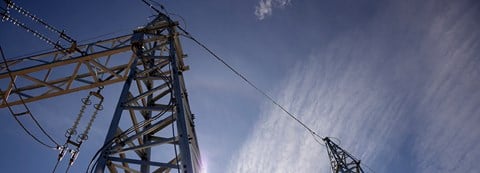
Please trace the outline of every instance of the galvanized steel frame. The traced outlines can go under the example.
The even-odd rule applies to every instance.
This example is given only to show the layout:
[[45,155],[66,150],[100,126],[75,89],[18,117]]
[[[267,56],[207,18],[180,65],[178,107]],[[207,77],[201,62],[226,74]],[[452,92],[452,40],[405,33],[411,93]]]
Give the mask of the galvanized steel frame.
[[[116,172],[120,171],[129,172],[162,172],[179,171],[183,173],[201,172],[201,163],[199,150],[194,127],[193,116],[190,110],[183,76],[183,72],[189,68],[183,64],[184,55],[179,40],[179,35],[176,31],[176,23],[172,22],[167,16],[161,15],[145,27],[136,30],[132,38],[132,48],[136,57],[132,63],[129,75],[125,82],[116,110],[105,140],[105,144],[101,149],[101,153],[94,172]],[[162,37],[165,39],[152,42],[147,42],[153,37]],[[141,62],[141,66],[135,65]]]
[[[78,46],[79,51],[68,53],[61,51],[55,51],[12,60],[6,62],[11,71],[13,78],[12,82],[6,69],[5,63],[0,63],[0,95],[5,98],[10,106],[21,104],[19,97],[21,95],[26,103],[70,93],[124,81],[127,77],[127,73],[134,56],[118,56],[119,53],[130,51],[130,41],[131,35],[125,35],[119,37]],[[7,107],[7,102],[1,101],[0,108]],[[15,81],[17,89],[12,86]]]

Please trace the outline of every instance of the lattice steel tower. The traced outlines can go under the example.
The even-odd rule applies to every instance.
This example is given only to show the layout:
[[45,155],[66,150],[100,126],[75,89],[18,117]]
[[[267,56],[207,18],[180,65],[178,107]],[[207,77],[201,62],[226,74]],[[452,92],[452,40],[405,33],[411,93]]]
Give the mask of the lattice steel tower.
[[327,150],[330,162],[332,172],[335,173],[364,173],[364,172],[360,165],[360,160],[357,159],[352,155],[330,140],[330,138],[327,137],[322,139],[325,143]]
[[[164,15],[160,15],[146,26],[134,31],[131,41],[132,49],[135,57],[130,68],[130,73],[124,84],[104,145],[101,150],[101,155],[95,168],[96,172],[104,172],[105,166],[111,172],[117,172],[117,168],[128,171],[133,169],[142,172],[168,172],[173,169],[178,169],[186,173],[200,172],[201,168],[200,155],[194,127],[193,115],[190,111],[183,75],[183,71],[188,69],[183,62],[183,54],[176,30],[176,24]],[[128,167],[130,163],[138,166]]]

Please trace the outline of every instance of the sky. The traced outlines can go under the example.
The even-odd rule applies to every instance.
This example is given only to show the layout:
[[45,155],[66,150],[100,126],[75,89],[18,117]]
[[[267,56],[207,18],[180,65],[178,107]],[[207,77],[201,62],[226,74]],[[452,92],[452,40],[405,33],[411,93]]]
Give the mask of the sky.
[[[300,1],[296,0],[196,1],[166,1],[160,1],[169,12],[182,16],[184,21],[174,16],[187,30],[269,94],[319,134],[337,138],[340,145],[362,161],[365,172],[474,172],[480,169],[476,161],[480,160],[480,129],[477,125],[480,121],[480,21],[480,2],[473,0],[334,0]],[[317,144],[305,130],[274,105],[189,40],[182,39],[183,50],[190,56],[185,60],[192,70],[184,72],[192,111],[197,116],[196,127],[202,157],[208,173],[241,172],[329,172],[328,156],[324,146]],[[17,3],[78,40],[88,42],[128,33],[134,28],[148,22],[154,13],[138,1],[75,1],[47,0],[40,3],[34,1]],[[4,138],[0,144],[2,151],[0,166],[5,172],[51,172],[56,161],[57,151],[44,149],[25,134],[5,109],[0,109],[0,124],[3,128],[0,135]],[[80,107],[80,101],[89,91],[80,92],[28,104],[41,123],[59,142],[64,140],[64,131],[71,126]],[[117,84],[106,87],[106,108],[95,123],[90,138],[82,147],[80,156],[70,172],[83,172],[93,154],[102,143],[122,85]],[[9,59],[52,47],[9,23],[0,22],[0,44]],[[58,170],[65,170],[65,160]]]

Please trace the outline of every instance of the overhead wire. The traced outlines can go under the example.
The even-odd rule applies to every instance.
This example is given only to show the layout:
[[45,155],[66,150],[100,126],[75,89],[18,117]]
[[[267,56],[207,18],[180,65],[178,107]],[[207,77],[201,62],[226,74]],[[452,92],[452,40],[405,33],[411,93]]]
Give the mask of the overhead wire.
[[[12,57],[8,59],[9,61],[14,60],[25,57],[27,57],[35,55],[47,53],[51,51],[55,51],[55,49],[50,48],[46,48],[48,49],[45,49],[34,51],[16,56]],[[77,43],[80,43],[78,44],[85,43],[92,40],[96,40],[103,37],[120,33],[122,33],[125,31],[130,29],[119,29],[119,30],[112,32],[102,34],[96,35],[98,36],[91,37],[81,40]],[[124,34],[119,34],[122,35]]]
[[363,163],[363,162],[359,163],[364,166],[370,171],[373,173],[377,173],[368,165]]
[[60,35],[61,38],[71,43],[76,41],[72,39],[72,38],[67,35],[66,35],[64,31],[61,31],[53,26],[50,25],[40,18],[23,8],[17,5],[13,2],[10,0],[6,0],[7,5],[7,9],[8,11],[8,7],[12,8],[25,16],[29,18],[33,21],[37,22],[45,26],[45,28]]
[[6,21],[10,22],[15,25],[21,28],[27,30],[25,31],[30,32],[35,36],[39,38],[39,39],[44,41],[48,44],[52,45],[56,48],[64,49],[63,47],[46,36],[35,30],[30,28],[24,23],[10,16],[2,14],[0,14]]
[[[125,33],[127,31],[131,31],[131,28],[128,28],[128,30],[125,26],[125,28],[116,30],[116,31],[100,34],[96,36],[87,38],[79,41],[78,44],[87,42],[94,40],[98,40],[100,38],[116,34],[121,33]],[[122,35],[124,34],[119,34]]]
[[52,173],[56,173],[55,172],[60,162],[60,160],[57,160],[57,161],[52,171]]
[[205,45],[192,36],[191,34],[181,27],[177,27],[185,34],[184,36],[189,39],[193,41],[198,45],[208,52],[210,54],[217,60],[224,65],[231,71],[249,85],[266,98],[279,108],[288,115],[305,129],[314,136],[318,137],[323,138],[303,122],[296,116],[285,108],[285,107],[280,104],[263,90],[258,87],[258,86],[248,79],[242,74],[232,66],[227,63],[224,59],[219,56]]
[[167,10],[162,4],[155,0],[148,0],[153,3],[165,12],[166,15],[170,17],[171,15],[172,17],[172,15],[177,17],[183,22],[185,30],[187,29],[187,25],[186,21],[182,16],[175,13],[172,13],[168,11]]
[[69,164],[66,169],[65,173],[68,173],[71,167],[71,165]]
[[[322,137],[309,127],[292,113],[279,103],[264,91],[258,87],[237,70],[230,65],[222,58],[215,53],[205,45],[192,36],[192,35],[183,28],[180,26],[176,26],[185,34],[181,34],[185,37],[193,41],[198,45],[208,52],[210,54],[217,60],[227,67],[227,68],[239,77],[249,85],[283,111],[310,133],[315,141],[319,144],[325,146],[325,144],[324,144],[317,139],[317,137],[323,139],[323,137]],[[159,11],[161,10],[156,9],[152,4],[147,2],[146,0],[142,0],[145,4],[155,11],[160,15],[166,15],[164,14]],[[153,0],[148,0],[155,3],[160,6],[160,8],[164,10],[167,13],[166,16],[170,23],[172,21],[168,15],[168,13],[161,4]]]
[[[323,146],[325,146],[326,145],[317,139],[319,138],[323,140],[325,138],[319,135],[303,122],[296,116],[285,108],[285,107],[280,104],[263,90],[261,89],[232,66],[227,63],[224,59],[219,56],[205,45],[199,41],[194,37],[185,29],[180,26],[176,27],[178,28],[185,34],[181,34],[185,37],[193,41],[198,45],[208,52],[210,54],[217,60],[224,65],[231,71],[249,85],[266,98],[279,108],[288,115],[310,133],[315,141],[319,144]],[[370,171],[375,172],[370,167],[362,162],[361,164],[366,166]],[[333,138],[339,140],[337,141],[341,141],[337,138],[333,137]]]
[[14,114],[15,114],[12,109],[8,103],[6,103],[6,99],[4,97],[3,100],[6,104],[10,112],[16,121],[26,133],[36,141],[42,145],[48,148],[49,148],[53,149],[57,147],[53,146],[52,146],[45,143],[39,139],[28,130],[25,126]]
[[[325,145],[317,139],[317,137],[323,139],[323,137],[319,135],[296,116],[279,103],[263,90],[261,89],[237,70],[227,63],[224,59],[219,56],[205,45],[199,41],[183,28],[179,25],[178,28],[183,32],[185,37],[193,41],[213,56],[217,60],[227,67],[231,71],[249,85],[279,108],[295,121],[299,124],[310,133],[316,142],[321,145]],[[151,4],[145,1],[147,0],[141,0],[153,10],[159,14],[163,14]],[[167,12],[161,4],[153,0],[148,0],[158,5],[163,10],[168,14],[175,14]],[[104,145],[100,150],[99,149],[90,163],[89,162],[89,167],[95,158],[99,153],[106,145]],[[182,16],[177,15],[183,20],[186,27],[186,24]],[[95,168],[96,162],[93,167]],[[367,166],[370,170],[372,169]]]
[[[36,126],[40,129],[43,134],[47,136],[49,140],[55,144],[57,146],[51,146],[40,140],[29,131],[17,117],[15,113],[9,104],[4,96],[2,97],[9,110],[14,118],[24,131],[36,141],[42,145],[46,146],[46,147],[55,149],[59,145],[46,131],[40,124],[24,101],[22,96],[19,93],[18,96],[20,100],[26,111],[21,113],[22,115],[25,114],[29,115],[29,116],[34,122]],[[9,76],[14,89],[18,88],[11,73],[11,71],[6,60],[3,50],[0,45],[0,53],[2,57],[5,67]]]

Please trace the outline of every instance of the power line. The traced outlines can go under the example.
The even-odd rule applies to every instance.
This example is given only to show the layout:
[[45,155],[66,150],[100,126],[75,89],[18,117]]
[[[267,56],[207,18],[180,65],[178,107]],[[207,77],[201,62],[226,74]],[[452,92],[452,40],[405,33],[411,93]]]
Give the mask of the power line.
[[177,17],[183,22],[185,30],[187,29],[187,25],[186,21],[183,17],[183,16],[173,13],[172,13],[168,11],[167,10],[162,4],[155,0],[148,0],[151,2],[155,4],[156,6],[160,7],[161,11],[162,9],[168,17],[171,18],[171,16],[175,16]]
[[[3,100],[7,106],[10,112],[19,125],[21,126],[24,131],[36,141],[42,145],[46,146],[46,147],[55,149],[59,145],[45,130],[40,124],[26,104],[23,99],[21,95],[18,95],[18,96],[26,111],[18,114],[16,114],[8,103],[6,98],[4,97],[6,96],[2,96]],[[36,125],[41,131],[43,134],[47,136],[49,140],[55,144],[57,146],[51,146],[40,140],[29,131],[24,125],[17,117],[17,116],[21,115],[25,115],[25,114],[29,115]],[[10,79],[15,90],[17,87],[13,77],[10,70],[2,49],[0,45],[0,53],[2,56],[3,61],[8,74],[9,74]]]
[[[181,26],[177,27],[183,32],[184,32],[186,38],[190,39],[200,46],[210,54],[217,60],[227,67],[227,68],[256,90],[258,92],[270,101],[288,115],[294,120],[307,130],[312,136],[315,141],[319,144],[325,146],[325,144],[324,144],[318,140],[318,138],[323,139],[325,138],[321,136],[320,136],[292,113],[290,112],[264,91],[257,86],[232,66],[227,63],[224,59],[219,56],[205,45],[196,39],[188,32],[183,28]],[[363,163],[360,163],[368,168],[370,171],[375,173],[375,171],[367,165]],[[336,139],[340,142],[339,138],[333,138]]]
[[61,161],[57,159],[57,161],[52,171],[52,173],[55,173],[56,170],[60,162]]
[[231,71],[236,75],[239,77],[249,85],[279,108],[293,119],[309,132],[314,138],[316,142],[322,145],[324,145],[315,137],[323,138],[299,119],[294,114],[289,111],[264,91],[258,87],[237,70],[230,65],[223,59],[202,43],[193,37],[193,36],[180,26],[177,27],[181,30],[181,31],[185,33],[185,37],[190,39],[200,46],[213,56],[213,57],[224,65]]
[[[80,44],[86,45],[92,43],[99,42],[98,38],[99,39],[106,36],[113,35],[124,35],[123,32],[124,34],[127,30],[131,30],[130,29],[124,28],[123,29],[119,29],[119,30],[107,33],[100,34],[96,36],[87,38],[79,41],[78,43]],[[8,60],[10,61],[27,57],[34,56],[34,55],[43,54],[56,51],[55,48],[48,48],[46,49],[45,49],[34,51],[27,53],[11,57]],[[97,40],[98,41],[88,43],[86,43],[93,40]]]
[[[4,14],[0,14],[4,20],[6,20],[24,29],[28,32],[32,32],[34,36],[38,37],[40,39],[45,41],[49,44],[53,45],[57,49],[61,51],[66,51],[66,53],[73,52],[76,48],[77,44],[75,40],[66,34],[64,30],[60,30],[51,25],[50,25],[40,18],[33,14],[27,10],[19,6],[10,0],[5,0],[7,5],[6,9],[1,8],[6,12]],[[36,30],[29,27],[24,23],[12,17],[9,13],[10,9],[28,18],[44,27],[48,30],[54,33],[59,35],[59,38],[64,40],[71,44],[71,48],[65,49],[60,43],[59,39],[56,43],[51,39],[45,35]]]

